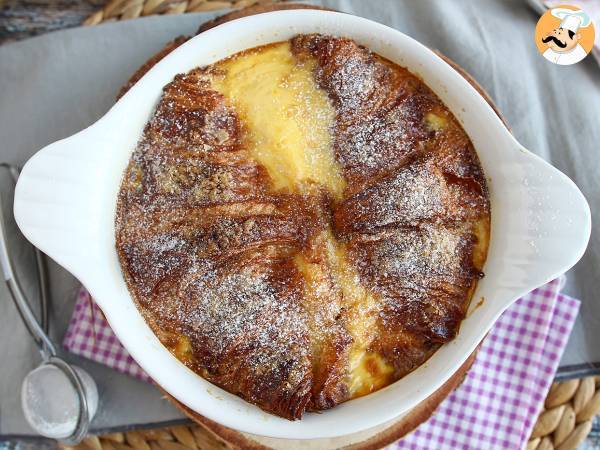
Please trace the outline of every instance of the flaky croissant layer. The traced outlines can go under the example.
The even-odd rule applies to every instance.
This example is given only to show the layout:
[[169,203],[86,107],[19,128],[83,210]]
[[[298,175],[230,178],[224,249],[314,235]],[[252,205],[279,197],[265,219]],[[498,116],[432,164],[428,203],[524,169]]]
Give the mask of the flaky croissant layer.
[[320,35],[300,35],[290,40],[253,49],[177,77],[167,86],[129,162],[118,198],[115,238],[123,271],[136,305],[164,345],[187,366],[211,382],[273,414],[296,420],[306,411],[322,410],[389,385],[424,363],[442,344],[454,338],[465,315],[485,259],[489,237],[490,209],[485,178],[473,146],[453,115],[418,77],[347,39]]

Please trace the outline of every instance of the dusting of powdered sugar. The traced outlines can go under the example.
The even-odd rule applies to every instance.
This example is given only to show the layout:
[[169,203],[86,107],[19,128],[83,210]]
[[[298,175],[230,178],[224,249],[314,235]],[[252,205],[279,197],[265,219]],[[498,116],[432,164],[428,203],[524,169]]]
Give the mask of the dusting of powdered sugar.
[[[244,142],[247,137],[234,108],[227,105],[222,96],[210,88],[207,68],[179,76],[168,88],[133,155],[120,192],[116,239],[122,264],[135,298],[158,318],[157,322],[190,340],[196,365],[220,383],[240,370],[268,392],[298,392],[319,364],[339,364],[352,340],[349,333],[350,313],[366,316],[382,306],[357,304],[349,308],[343,290],[354,283],[375,302],[394,302],[400,310],[408,303],[416,315],[426,316],[430,310],[443,311],[436,303],[455,288],[464,295],[473,275],[468,262],[472,249],[470,223],[456,224],[459,188],[450,188],[445,176],[425,153],[434,136],[423,120],[423,114],[432,104],[423,90],[417,99],[402,97],[388,85],[393,69],[350,40],[320,36],[304,44],[315,61],[314,77],[335,108],[335,119],[325,115],[318,120],[333,122],[328,150],[332,152],[344,181],[340,198],[326,194],[322,186],[313,186],[301,195],[273,191],[265,168],[250,157]],[[335,358],[310,362],[328,345],[337,346]],[[323,151],[316,142],[309,161],[319,163]],[[318,130],[306,129],[306,136],[311,142],[320,140]],[[321,272],[311,280],[311,270],[320,265]],[[247,387],[245,379],[230,382]],[[292,82],[282,88],[299,89]],[[303,270],[297,260],[302,258],[306,266]],[[436,330],[436,322],[425,326]],[[397,358],[410,358],[410,352]]]
[[269,269],[246,265],[231,272],[215,269],[206,271],[188,284],[180,295],[181,301],[178,320],[184,330],[210,353],[209,361],[225,361],[229,358],[240,357],[245,361],[245,365],[257,374],[269,375],[285,370],[286,386],[292,389],[305,378],[308,367],[309,350],[306,332],[306,317],[296,292],[285,291],[286,285],[279,285],[271,276]]
[[351,125],[340,134],[336,140],[336,147],[338,156],[344,165],[354,168],[358,171],[369,173],[373,170],[389,164],[390,159],[395,159],[396,155],[405,155],[414,148],[414,142],[402,114],[401,110],[396,109],[385,117],[370,117],[362,119]]
[[347,200],[343,206],[347,221],[353,229],[367,231],[382,227],[416,225],[423,221],[434,222],[441,217],[448,217],[448,194],[444,177],[430,165],[419,162],[402,168],[395,174]]
[[363,108],[377,86],[378,67],[374,64],[369,64],[371,57],[361,53],[352,53],[350,57],[340,56],[334,56],[334,60],[331,64],[339,69],[329,73],[329,77],[325,78],[324,74],[320,75],[327,90],[338,99],[341,108],[339,114],[353,114],[357,109]]
[[417,230],[413,229],[394,231],[381,240],[373,253],[373,260],[374,264],[383,276],[402,277],[412,278],[419,281],[425,286],[429,277],[433,277],[439,274],[452,274],[460,271],[462,258],[460,254],[462,238],[460,234],[444,227],[424,226]]

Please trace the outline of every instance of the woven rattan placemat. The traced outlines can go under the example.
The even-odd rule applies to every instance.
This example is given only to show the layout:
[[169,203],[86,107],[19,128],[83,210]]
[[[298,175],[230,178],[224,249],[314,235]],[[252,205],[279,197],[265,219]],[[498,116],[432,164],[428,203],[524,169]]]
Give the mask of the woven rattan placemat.
[[84,21],[83,25],[94,25],[103,22],[113,20],[125,20],[145,16],[159,14],[179,14],[191,12],[206,12],[227,9],[240,9],[255,5],[279,3],[286,0],[110,0],[104,8],[93,14]]
[[[591,418],[600,411],[600,377],[589,377],[587,378],[570,380],[553,384],[545,403],[545,409],[540,416],[526,450],[566,450],[575,449],[585,439],[591,428]],[[75,448],[89,450],[184,450],[188,449],[213,450],[234,449],[240,447],[228,442],[212,432],[204,426],[193,424],[165,428],[134,431],[98,436],[90,436]]]

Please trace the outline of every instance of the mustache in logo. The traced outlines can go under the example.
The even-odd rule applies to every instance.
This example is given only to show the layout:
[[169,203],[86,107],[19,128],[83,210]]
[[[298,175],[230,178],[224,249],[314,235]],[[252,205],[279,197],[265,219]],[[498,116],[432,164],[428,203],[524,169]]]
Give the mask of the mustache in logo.
[[559,47],[562,48],[564,48],[568,45],[557,38],[554,36],[549,36],[545,38],[542,38],[542,42],[545,43],[552,41]]

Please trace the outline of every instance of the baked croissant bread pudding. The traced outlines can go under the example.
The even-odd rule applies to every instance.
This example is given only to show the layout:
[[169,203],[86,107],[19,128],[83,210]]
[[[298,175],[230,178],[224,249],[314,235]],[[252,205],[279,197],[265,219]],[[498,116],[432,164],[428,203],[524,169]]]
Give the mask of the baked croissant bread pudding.
[[138,308],[163,344],[185,365],[209,381],[271,413],[290,419],[300,419],[305,411],[320,411],[385,387],[422,365],[439,347],[456,336],[482,272],[489,240],[490,206],[484,174],[470,140],[452,114],[419,78],[349,39],[322,35],[298,35],[291,40],[251,49],[177,77],[168,84],[130,160],[117,200],[116,244],[125,279]]

